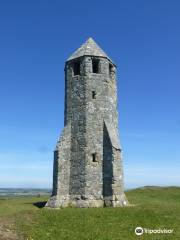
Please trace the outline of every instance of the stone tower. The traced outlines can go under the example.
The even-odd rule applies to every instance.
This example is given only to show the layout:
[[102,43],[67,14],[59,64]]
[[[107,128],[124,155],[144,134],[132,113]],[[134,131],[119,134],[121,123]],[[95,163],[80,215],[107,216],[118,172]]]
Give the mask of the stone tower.
[[121,153],[121,147],[119,142],[118,123],[117,100],[116,71],[116,67],[114,63],[94,41],[91,37],[83,45],[68,58],[65,64],[65,109],[64,128],[56,147],[54,154],[53,187],[52,196],[46,204],[47,207],[66,207],[70,206],[79,207],[97,207],[110,206],[115,207],[127,205],[128,203],[124,193],[123,182],[123,171]]

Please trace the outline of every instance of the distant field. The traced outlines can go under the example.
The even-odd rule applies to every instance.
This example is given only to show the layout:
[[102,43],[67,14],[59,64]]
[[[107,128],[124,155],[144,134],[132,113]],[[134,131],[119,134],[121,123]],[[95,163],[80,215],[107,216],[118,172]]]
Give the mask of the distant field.
[[[41,208],[48,197],[47,196],[39,197],[0,197],[0,240],[19,240],[23,239],[34,240],[120,240],[143,239],[159,240],[160,239],[180,239],[180,188],[176,187],[169,187],[165,188],[155,187],[146,187],[138,189],[132,190],[126,192],[129,202],[135,206],[120,208],[76,209],[71,208],[56,210],[52,210]],[[135,236],[134,229],[138,226],[151,229],[173,229],[173,234],[144,234],[140,236]]]
[[38,195],[43,196],[50,195],[51,190],[49,189],[32,189],[28,188],[30,189],[18,188],[0,188],[0,197],[5,196],[5,197],[8,196],[40,196]]

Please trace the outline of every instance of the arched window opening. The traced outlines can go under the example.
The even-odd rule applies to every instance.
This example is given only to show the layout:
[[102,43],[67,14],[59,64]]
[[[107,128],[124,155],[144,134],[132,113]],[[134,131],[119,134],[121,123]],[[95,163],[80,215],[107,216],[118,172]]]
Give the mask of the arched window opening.
[[74,77],[76,75],[80,75],[80,61],[75,61],[73,65],[73,67]]
[[93,73],[100,73],[99,68],[99,59],[92,59],[92,67]]

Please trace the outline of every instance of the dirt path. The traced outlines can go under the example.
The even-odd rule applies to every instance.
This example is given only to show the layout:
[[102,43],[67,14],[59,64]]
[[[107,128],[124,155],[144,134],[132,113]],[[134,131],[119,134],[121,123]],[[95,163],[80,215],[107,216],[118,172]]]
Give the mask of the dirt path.
[[19,235],[18,237],[15,231],[15,226],[12,220],[11,220],[7,218],[0,218],[0,240],[20,240]]

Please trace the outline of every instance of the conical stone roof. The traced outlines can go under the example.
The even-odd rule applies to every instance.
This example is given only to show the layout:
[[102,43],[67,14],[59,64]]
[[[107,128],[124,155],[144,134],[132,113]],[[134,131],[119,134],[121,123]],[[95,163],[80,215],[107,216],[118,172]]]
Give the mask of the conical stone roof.
[[109,59],[112,63],[112,61],[107,55],[98,45],[92,38],[89,38],[86,42],[71,55],[67,60],[68,61],[84,56],[92,56],[103,57]]

